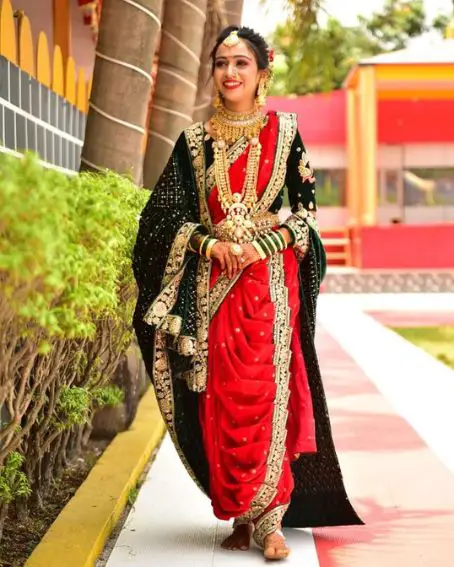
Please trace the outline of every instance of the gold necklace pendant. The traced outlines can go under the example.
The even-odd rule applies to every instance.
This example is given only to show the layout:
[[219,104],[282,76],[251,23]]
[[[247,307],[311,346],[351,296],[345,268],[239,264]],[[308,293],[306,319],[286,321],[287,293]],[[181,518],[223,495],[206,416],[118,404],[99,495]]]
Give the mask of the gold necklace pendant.
[[233,241],[239,243],[243,243],[250,242],[254,236],[251,230],[253,226],[248,209],[245,204],[241,202],[241,195],[236,192],[233,196],[234,203],[230,205],[224,226],[225,228],[230,234]]
[[215,177],[218,190],[218,197],[222,208],[226,215],[224,226],[225,234],[234,242],[243,243],[250,242],[253,235],[253,225],[250,214],[257,201],[257,183],[261,149],[261,145],[258,138],[253,138],[250,143],[245,180],[241,193],[232,193],[229,175],[229,164],[227,154],[226,145],[223,139],[213,143],[214,153],[214,161]]

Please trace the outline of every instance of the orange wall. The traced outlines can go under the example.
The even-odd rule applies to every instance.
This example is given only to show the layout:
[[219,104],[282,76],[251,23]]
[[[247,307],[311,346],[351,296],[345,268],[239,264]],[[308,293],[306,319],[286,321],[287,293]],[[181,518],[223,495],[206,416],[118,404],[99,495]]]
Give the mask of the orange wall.
[[36,46],[39,32],[42,31],[46,34],[49,42],[49,46],[53,45],[52,12],[52,0],[11,0],[13,10],[23,10],[30,21],[34,43]]
[[[72,56],[75,60],[77,69],[83,68],[85,71],[85,76],[90,77],[93,71],[95,47],[89,27],[84,25],[81,11],[76,0],[70,0],[72,20],[72,40],[71,44]],[[34,43],[36,45],[39,32],[42,31],[46,34],[49,42],[49,46],[53,46],[53,19],[52,0],[12,0],[12,5],[14,10],[22,9],[30,20]]]
[[78,5],[77,0],[71,0],[72,28],[72,55],[76,62],[76,67],[85,69],[85,75],[87,78],[92,76],[95,56],[95,43],[93,42],[92,35],[90,28],[83,23],[82,12]]

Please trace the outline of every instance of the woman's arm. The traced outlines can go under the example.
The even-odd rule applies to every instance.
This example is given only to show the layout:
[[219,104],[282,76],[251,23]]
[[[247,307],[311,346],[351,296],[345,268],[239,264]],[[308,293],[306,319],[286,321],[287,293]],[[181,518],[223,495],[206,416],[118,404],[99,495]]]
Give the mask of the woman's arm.
[[284,249],[289,246],[293,246],[299,258],[303,258],[310,244],[309,225],[316,229],[315,214],[316,210],[315,187],[315,177],[309,161],[308,155],[299,133],[297,132],[291,148],[287,162],[287,169],[285,183],[288,191],[292,214],[286,220],[277,231],[272,232],[254,241],[253,245],[262,259]]
[[292,213],[283,224],[281,230],[286,229],[290,236],[291,242],[300,258],[304,257],[307,251],[310,242],[309,233],[309,226],[318,231],[316,223],[316,210],[315,179],[314,172],[311,166],[308,154],[300,135],[297,131],[289,156],[287,163],[286,184]]

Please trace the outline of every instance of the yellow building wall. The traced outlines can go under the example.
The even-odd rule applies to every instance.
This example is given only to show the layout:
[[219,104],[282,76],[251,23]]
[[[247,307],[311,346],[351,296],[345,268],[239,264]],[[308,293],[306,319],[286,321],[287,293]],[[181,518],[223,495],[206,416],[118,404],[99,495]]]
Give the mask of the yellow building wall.
[[[24,9],[14,17],[15,9],[11,0],[0,0],[0,54],[45,85],[49,87],[75,105],[83,112],[87,112],[90,81],[86,81],[86,75],[84,69],[80,72],[74,59],[68,56],[63,57],[60,47],[52,43],[45,31],[37,31],[37,27],[27,15],[27,0],[20,4]],[[51,4],[52,0],[40,0],[40,7],[42,2],[43,14],[48,15],[48,9]],[[47,26],[47,31],[52,39],[52,11],[51,13],[51,27]],[[43,20],[41,16],[35,18],[35,24]],[[30,1],[30,6],[38,4],[35,0]],[[18,5],[18,0],[12,0]],[[36,11],[29,12],[36,15]]]

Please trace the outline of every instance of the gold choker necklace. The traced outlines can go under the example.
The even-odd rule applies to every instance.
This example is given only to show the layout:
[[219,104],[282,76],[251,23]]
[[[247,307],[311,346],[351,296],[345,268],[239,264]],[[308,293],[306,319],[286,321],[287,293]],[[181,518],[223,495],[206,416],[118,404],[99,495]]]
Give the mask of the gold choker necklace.
[[249,112],[243,113],[235,113],[223,108],[217,111],[211,119],[211,125],[212,129],[215,134],[215,138],[223,140],[228,146],[237,141],[240,137],[244,136],[249,140],[258,137],[263,126],[265,117],[259,110],[255,108]]

